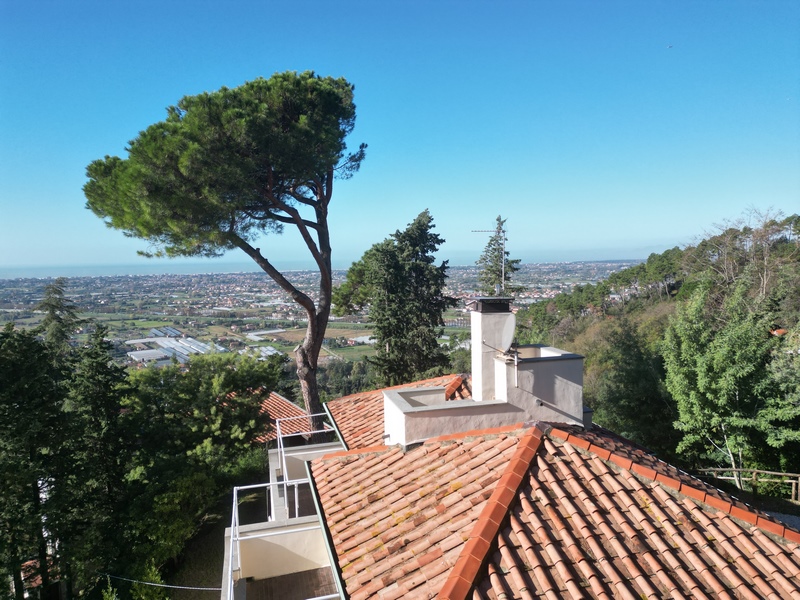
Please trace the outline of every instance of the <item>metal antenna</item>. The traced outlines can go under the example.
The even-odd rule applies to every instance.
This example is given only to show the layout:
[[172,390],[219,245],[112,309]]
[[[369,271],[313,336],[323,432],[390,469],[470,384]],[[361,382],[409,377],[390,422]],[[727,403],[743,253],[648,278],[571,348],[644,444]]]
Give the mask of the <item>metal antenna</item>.
[[505,253],[506,235],[506,231],[502,225],[498,225],[497,229],[489,230],[472,230],[472,232],[483,233],[502,233],[502,245],[501,268],[501,284],[502,292],[505,293],[505,263],[506,257]]

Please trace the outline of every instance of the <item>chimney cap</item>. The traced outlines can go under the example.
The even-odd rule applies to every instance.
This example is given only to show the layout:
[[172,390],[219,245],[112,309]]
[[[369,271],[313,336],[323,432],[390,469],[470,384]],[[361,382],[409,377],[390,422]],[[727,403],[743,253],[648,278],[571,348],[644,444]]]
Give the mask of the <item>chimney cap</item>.
[[473,305],[476,312],[487,313],[495,313],[510,312],[510,304],[514,299],[510,297],[503,297],[487,296],[483,297],[475,297],[467,303]]

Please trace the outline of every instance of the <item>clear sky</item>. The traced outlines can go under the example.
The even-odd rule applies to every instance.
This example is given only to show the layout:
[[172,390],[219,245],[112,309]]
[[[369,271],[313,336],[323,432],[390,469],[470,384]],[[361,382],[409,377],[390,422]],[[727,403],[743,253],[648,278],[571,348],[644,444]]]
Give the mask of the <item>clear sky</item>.
[[[428,208],[445,243],[440,254],[455,264],[474,264],[489,236],[471,230],[492,228],[498,213],[508,220],[508,250],[523,262],[639,258],[694,239],[719,223],[741,217],[748,209],[800,212],[800,1],[710,0],[512,0],[302,0],[218,1],[0,0],[0,268],[25,267],[32,273],[72,265],[153,265],[134,253],[147,245],[108,228],[84,206],[85,165],[107,154],[124,156],[126,143],[141,130],[166,116],[165,108],[183,97],[291,69],[344,77],[354,84],[358,118],[349,145],[370,144],[360,173],[335,188],[330,217],[335,267],[345,268],[369,248]],[[299,268],[308,264],[302,242],[289,233],[259,244],[281,268]],[[246,256],[232,253],[217,261],[245,263]],[[176,263],[159,259],[164,272]]]

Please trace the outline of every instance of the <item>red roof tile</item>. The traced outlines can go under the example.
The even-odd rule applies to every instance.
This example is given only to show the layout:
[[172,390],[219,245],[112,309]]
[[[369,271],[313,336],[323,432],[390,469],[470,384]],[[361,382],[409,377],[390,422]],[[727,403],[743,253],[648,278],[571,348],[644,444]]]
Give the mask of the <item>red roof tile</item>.
[[[394,592],[405,598],[430,597],[436,594],[470,540],[479,540],[472,535],[494,488],[517,450],[521,431],[485,433],[476,437],[464,436],[456,440],[428,442],[405,453],[395,446],[376,452],[355,452],[347,456],[325,457],[312,463],[313,477],[348,594],[354,599],[370,597],[393,597]],[[481,544],[484,555],[491,541],[485,535]]]
[[307,412],[276,392],[271,392],[268,397],[262,401],[261,410],[269,415],[269,425],[266,433],[258,437],[256,441],[262,443],[275,440],[277,436],[276,423],[277,419],[291,419],[281,423],[282,434],[295,434],[313,430],[313,426],[308,419],[297,418],[307,416]]
[[461,399],[471,397],[470,379],[465,375],[448,375],[382,389],[354,394],[333,400],[327,403],[328,410],[335,421],[346,446],[353,449],[384,444],[383,390],[428,387],[446,387],[446,399]]
[[799,534],[720,491],[657,459],[642,449],[602,429],[591,430],[542,424],[526,429],[471,432],[430,441],[405,453],[399,447],[379,447],[325,457],[312,463],[313,478],[344,584],[351,598],[501,598],[732,597],[780,598],[800,596],[800,548],[789,540],[800,540]]
[[[701,597],[738,596],[782,598],[800,594],[800,553],[793,544],[775,542],[746,522],[764,518],[764,530],[774,533],[780,528],[772,520],[728,497],[728,505],[740,522],[675,490],[676,476],[661,484],[661,471],[681,472],[664,463],[619,470],[618,461],[603,460],[603,453],[585,452],[556,434],[546,438],[509,512],[509,523],[497,538],[495,550],[474,587],[481,597],[496,598],[501,593],[514,598],[553,594],[557,597]],[[627,448],[611,435],[605,444],[599,438],[591,442],[602,448],[616,445],[619,453],[640,458],[639,450],[632,446]],[[641,477],[644,472],[655,474],[655,480]],[[602,432],[594,432],[580,437],[603,436]],[[687,480],[702,486],[706,485],[683,474]],[[715,489],[714,499],[725,494]]]

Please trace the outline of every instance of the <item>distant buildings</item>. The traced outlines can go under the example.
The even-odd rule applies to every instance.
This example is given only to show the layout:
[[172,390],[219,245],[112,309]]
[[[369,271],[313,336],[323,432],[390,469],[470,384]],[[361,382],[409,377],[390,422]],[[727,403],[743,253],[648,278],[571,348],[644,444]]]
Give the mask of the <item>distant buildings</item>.
[[158,366],[170,364],[173,359],[182,364],[186,363],[192,354],[205,354],[211,352],[228,352],[225,348],[213,343],[207,344],[190,337],[178,337],[184,335],[179,331],[171,327],[163,327],[159,329],[155,328],[150,330],[152,337],[125,341],[127,345],[139,347],[139,350],[127,352],[127,356],[133,361],[143,363],[154,363]]

